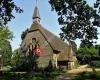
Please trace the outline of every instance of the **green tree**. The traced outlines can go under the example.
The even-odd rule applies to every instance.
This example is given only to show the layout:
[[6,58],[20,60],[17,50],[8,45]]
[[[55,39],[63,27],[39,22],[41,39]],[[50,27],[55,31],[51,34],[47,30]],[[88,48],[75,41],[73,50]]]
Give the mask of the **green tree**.
[[92,43],[93,45],[95,39],[99,39],[98,38],[97,34],[98,35],[97,31],[98,29],[96,28],[100,27],[100,15],[98,11],[95,9],[99,7],[100,1],[98,0],[97,0],[95,5],[96,6],[92,7],[86,2],[86,0],[49,0],[49,2],[52,8],[52,10],[56,11],[56,12],[58,15],[59,16],[58,21],[61,26],[62,24],[62,29],[61,27],[62,33],[60,33],[60,35],[63,40],[66,39],[68,41],[79,39],[80,39],[82,44],[87,44],[92,46]]
[[88,47],[84,46],[86,47],[80,48],[78,49],[76,53],[77,58],[79,61],[80,62],[83,64],[83,63],[88,64],[90,65],[92,69],[94,74],[96,74],[95,65],[97,64],[93,61],[98,60],[100,60],[100,57],[98,53],[99,52],[98,49],[97,50],[94,46],[90,47],[86,46]]
[[21,7],[18,7],[16,4],[15,6],[14,0],[0,0],[0,19],[2,22],[0,22],[0,26],[2,23],[5,24],[6,24],[10,21],[11,21],[12,18],[15,18],[13,14],[12,13],[14,9],[17,13],[19,13],[23,12],[23,10],[19,8]]
[[100,44],[99,46],[99,57],[100,55]]
[[16,66],[19,60],[20,55],[19,54],[19,49],[17,49],[12,52],[11,64],[12,66]]
[[6,24],[14,18],[15,18],[13,14],[13,10],[14,11],[17,13],[21,13],[24,11],[14,3],[14,0],[0,0],[0,54],[2,54],[2,56],[0,62],[1,63],[5,64],[9,62],[11,60],[12,50],[10,43],[10,39],[11,40],[13,36],[12,33],[8,28],[7,26],[6,28]]
[[6,27],[4,27],[0,26],[0,47],[2,54],[2,55],[1,59],[2,63],[6,63],[10,61],[11,60],[12,50],[10,43],[10,41],[13,37],[12,32]]
[[92,60],[97,57],[98,57],[98,49],[95,49],[95,47],[89,47],[91,48],[85,47],[83,48],[79,48],[76,53],[76,55],[80,62],[85,63],[89,63],[90,61],[91,60]]
[[98,45],[95,45],[95,49],[99,50],[98,51],[99,57],[100,55],[100,45],[96,44]]

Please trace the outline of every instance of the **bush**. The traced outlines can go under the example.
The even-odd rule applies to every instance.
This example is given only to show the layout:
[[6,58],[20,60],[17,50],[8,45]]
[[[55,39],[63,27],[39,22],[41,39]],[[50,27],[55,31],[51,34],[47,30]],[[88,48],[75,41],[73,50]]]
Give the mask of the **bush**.
[[93,61],[95,67],[96,67],[100,68],[100,61]]

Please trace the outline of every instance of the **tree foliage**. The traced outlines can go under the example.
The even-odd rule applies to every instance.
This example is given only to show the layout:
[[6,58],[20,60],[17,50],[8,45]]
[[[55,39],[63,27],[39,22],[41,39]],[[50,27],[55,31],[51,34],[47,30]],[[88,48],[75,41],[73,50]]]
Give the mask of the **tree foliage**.
[[[19,8],[21,7],[16,6],[13,0],[0,0],[0,20],[1,21],[4,23],[2,24],[6,24],[10,21],[11,21],[12,18],[15,18],[13,14],[12,13],[14,9],[17,13],[19,13],[23,12],[23,10]],[[0,22],[0,25],[2,23]]]
[[10,20],[11,22],[11,19],[15,18],[13,14],[13,11],[16,11],[16,13],[21,13],[24,11],[22,9],[15,4],[14,0],[0,0],[0,54],[2,54],[1,60],[2,58],[2,63],[7,63],[7,61],[11,60],[12,50],[10,43],[10,41],[13,37],[12,32],[8,29],[9,28],[5,26]]
[[29,30],[28,27],[26,30],[22,32],[21,37],[22,41],[24,39]]
[[56,11],[56,13],[57,13],[59,17],[58,20],[59,24],[63,26],[61,29],[62,31],[62,33],[60,33],[61,38],[64,40],[66,39],[68,41],[75,40],[79,38],[80,39],[82,44],[90,44],[90,45],[94,43],[95,42],[94,40],[98,39],[98,38],[97,34],[98,36],[97,28],[100,27],[100,15],[98,11],[95,9],[99,7],[100,1],[100,0],[96,0],[98,1],[96,2],[94,7],[92,7],[84,0],[49,0],[49,2],[52,8],[52,10]]
[[14,66],[18,63],[20,55],[19,54],[19,49],[17,49],[12,52],[11,65]]
[[87,47],[83,47],[85,48],[79,48],[77,52],[77,55],[82,56],[87,55],[89,55],[92,56],[90,55],[94,56],[98,56],[98,50],[93,47],[89,48]]
[[2,62],[4,63],[11,60],[12,50],[10,43],[9,39],[10,41],[13,37],[12,32],[6,27],[4,27],[0,26],[0,49],[2,53],[1,52],[2,56],[1,59],[2,57]]
[[92,60],[99,60],[100,58],[99,53],[98,55],[99,51],[99,48],[96,48],[96,46],[94,47],[95,46],[90,47],[86,46],[88,47],[84,46],[86,47],[80,48],[78,49],[76,53],[76,56],[79,61],[83,63],[84,61],[84,63],[88,63]]

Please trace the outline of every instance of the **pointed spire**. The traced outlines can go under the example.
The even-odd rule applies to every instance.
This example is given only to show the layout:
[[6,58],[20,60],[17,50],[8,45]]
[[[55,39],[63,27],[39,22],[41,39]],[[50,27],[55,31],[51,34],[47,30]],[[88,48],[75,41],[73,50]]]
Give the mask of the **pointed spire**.
[[40,19],[40,16],[39,11],[37,6],[35,6],[33,17],[33,19],[38,18]]
[[37,6],[37,0],[36,1],[36,5],[34,11],[33,18],[34,22],[38,22],[36,23],[40,22],[40,17],[39,10]]

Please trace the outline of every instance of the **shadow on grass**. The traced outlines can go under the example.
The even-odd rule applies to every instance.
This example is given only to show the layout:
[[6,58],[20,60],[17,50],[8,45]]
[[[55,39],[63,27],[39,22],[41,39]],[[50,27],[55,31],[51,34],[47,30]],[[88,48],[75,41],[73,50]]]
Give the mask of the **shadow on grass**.
[[20,73],[14,72],[3,72],[0,76],[0,80],[52,80],[58,75],[60,74],[58,73],[59,74],[55,73],[54,72],[52,73],[47,73],[49,72],[43,73],[32,73],[34,72],[30,73],[24,73],[18,72]]
[[76,80],[88,80],[86,79],[91,80],[100,80],[100,72],[98,72],[95,74],[94,74],[91,72],[83,72],[79,74],[78,75],[75,79]]

